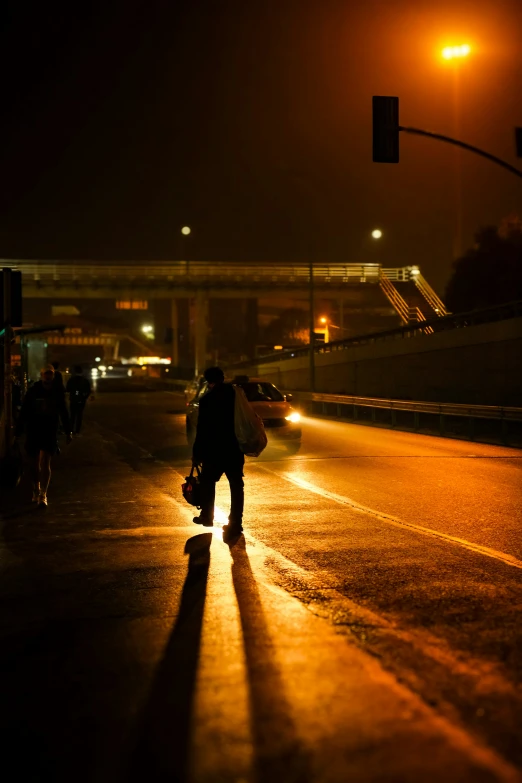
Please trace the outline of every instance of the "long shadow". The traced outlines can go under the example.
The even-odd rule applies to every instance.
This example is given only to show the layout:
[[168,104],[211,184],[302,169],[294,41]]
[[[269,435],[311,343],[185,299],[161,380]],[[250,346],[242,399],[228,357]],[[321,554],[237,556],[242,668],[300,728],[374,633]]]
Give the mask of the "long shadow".
[[138,725],[138,737],[132,759],[132,767],[124,778],[130,781],[167,780],[173,783],[185,783],[188,778],[188,759],[194,695],[199,658],[201,634],[210,560],[211,532],[190,537],[185,546],[185,553],[189,554],[188,571],[182,592],[179,613],[153,683],[148,701],[143,710]]
[[242,535],[235,543],[229,542],[232,559],[232,576],[240,613],[249,683],[251,722],[254,750],[255,778],[260,783],[282,780],[286,783],[306,783],[309,779],[307,758],[296,731],[289,704],[284,694],[285,690],[282,676],[277,664],[274,644],[270,634],[255,579],[246,550],[244,537]]

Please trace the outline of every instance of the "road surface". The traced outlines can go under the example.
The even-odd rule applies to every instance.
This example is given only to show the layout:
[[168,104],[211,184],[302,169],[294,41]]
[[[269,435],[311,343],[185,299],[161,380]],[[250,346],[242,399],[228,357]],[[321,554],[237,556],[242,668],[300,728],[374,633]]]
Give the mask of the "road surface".
[[[159,393],[101,394],[87,415],[87,431],[57,470],[46,519],[6,513],[3,525],[2,615],[4,688],[11,713],[2,720],[3,736],[36,743],[33,773],[47,763],[52,779],[65,779],[67,764],[75,765],[77,780],[156,779],[207,781],[478,781],[522,779],[522,633],[519,620],[522,600],[522,453],[516,450],[317,419],[304,419],[302,450],[291,456],[279,445],[246,464],[245,540],[230,549],[221,541],[220,528],[228,512],[228,486],[219,483],[217,525],[211,534],[191,524],[192,510],[180,500],[179,486],[190,464],[181,396]],[[56,734],[47,737],[41,701],[53,692],[62,711],[53,724],[65,746],[57,760]],[[86,743],[92,750],[88,761],[77,767]],[[23,716],[35,709],[35,719],[28,730]]]

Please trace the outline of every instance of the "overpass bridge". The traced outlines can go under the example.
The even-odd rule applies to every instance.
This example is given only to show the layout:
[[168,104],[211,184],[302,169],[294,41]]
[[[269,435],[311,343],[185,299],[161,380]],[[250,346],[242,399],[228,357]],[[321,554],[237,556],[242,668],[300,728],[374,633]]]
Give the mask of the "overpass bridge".
[[375,264],[314,263],[312,281],[308,265],[269,262],[261,264],[195,262],[183,261],[139,263],[132,262],[120,263],[1,260],[1,265],[19,269],[22,273],[24,298],[93,299],[105,298],[131,301],[162,299],[171,301],[172,352],[173,364],[177,364],[178,348],[178,299],[189,298],[195,303],[195,350],[197,371],[205,365],[207,350],[209,299],[308,298],[311,284],[317,296],[335,299],[339,302],[341,325],[345,308],[349,311],[354,308],[365,310],[392,308],[402,323],[407,324],[447,315],[447,309],[416,266],[386,268]]

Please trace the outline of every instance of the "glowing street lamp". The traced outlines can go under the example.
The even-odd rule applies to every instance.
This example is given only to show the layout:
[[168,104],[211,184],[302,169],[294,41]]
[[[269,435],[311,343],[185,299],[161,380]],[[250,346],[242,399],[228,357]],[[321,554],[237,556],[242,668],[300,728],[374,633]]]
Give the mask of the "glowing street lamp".
[[[463,71],[463,61],[471,54],[471,48],[469,44],[459,44],[461,45],[446,46],[441,53],[442,57],[450,66],[453,73],[454,134],[455,138],[460,139],[461,133],[461,71]],[[453,252],[455,257],[460,257],[462,250],[463,220],[463,199],[461,150],[456,148],[455,153],[455,231]]]
[[144,324],[141,328],[141,330],[149,339],[153,339],[154,338],[154,334],[153,333],[154,329],[152,325],[148,324]]
[[322,324],[326,324],[327,322],[327,318],[323,316],[323,317],[320,318],[320,323]]
[[456,46],[448,46],[444,48],[441,53],[444,60],[450,60],[467,57],[471,51],[471,47],[467,44],[464,44]]
[[372,238],[376,240],[382,238],[383,234],[382,230],[378,229],[374,229],[371,233]]
[[181,228],[181,232],[183,236],[187,236],[191,234],[191,228],[188,226],[184,226]]

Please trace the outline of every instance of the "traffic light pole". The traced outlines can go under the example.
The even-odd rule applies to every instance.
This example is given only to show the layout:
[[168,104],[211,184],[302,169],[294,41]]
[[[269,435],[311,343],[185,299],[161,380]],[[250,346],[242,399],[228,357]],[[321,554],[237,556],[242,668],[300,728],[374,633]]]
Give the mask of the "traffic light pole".
[[11,352],[11,339],[12,335],[11,320],[11,269],[3,268],[3,313],[4,317],[3,332],[3,339],[4,387],[3,391],[4,407],[4,456],[8,456],[11,449],[12,428],[13,418],[12,413]]
[[505,161],[477,147],[447,136],[411,127],[399,126],[397,130],[410,134],[431,138],[448,143],[466,150],[470,151],[495,163],[505,169],[509,171],[516,176],[522,178],[522,171],[511,165]]
[[[474,153],[498,165],[518,177],[522,179],[522,171],[503,160],[479,148],[454,138],[412,127],[403,126],[399,125],[399,98],[395,96],[372,96],[372,122],[373,144],[372,158],[375,163],[397,164],[399,160],[399,132],[435,139]],[[515,128],[515,140],[518,157],[522,157],[522,128]]]

